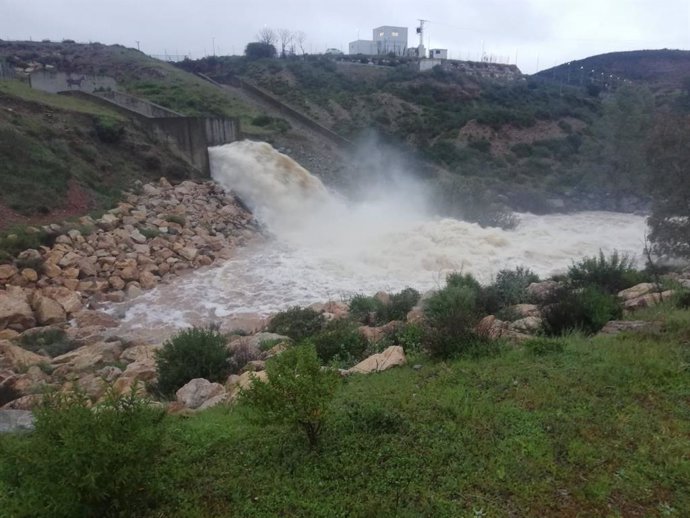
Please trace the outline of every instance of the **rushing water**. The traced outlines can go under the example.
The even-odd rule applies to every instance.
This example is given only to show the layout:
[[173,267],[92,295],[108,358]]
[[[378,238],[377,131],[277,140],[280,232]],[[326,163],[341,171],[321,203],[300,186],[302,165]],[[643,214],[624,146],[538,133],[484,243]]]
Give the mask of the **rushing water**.
[[569,215],[540,216],[521,214],[517,229],[506,231],[451,219],[431,217],[419,188],[412,183],[398,181],[361,202],[348,202],[328,192],[319,180],[286,156],[277,152],[268,144],[245,141],[210,149],[213,177],[220,184],[239,193],[274,237],[267,242],[239,250],[237,256],[219,266],[188,274],[171,285],[162,285],[122,307],[127,328],[176,327],[207,322],[245,313],[267,314],[290,306],[345,299],[355,293],[371,294],[379,290],[393,291],[409,286],[423,291],[442,285],[447,272],[458,270],[471,273],[486,283],[501,269],[527,266],[542,276],[561,271],[578,258],[615,250],[638,256],[642,250],[645,222],[643,216],[606,212],[585,212]]

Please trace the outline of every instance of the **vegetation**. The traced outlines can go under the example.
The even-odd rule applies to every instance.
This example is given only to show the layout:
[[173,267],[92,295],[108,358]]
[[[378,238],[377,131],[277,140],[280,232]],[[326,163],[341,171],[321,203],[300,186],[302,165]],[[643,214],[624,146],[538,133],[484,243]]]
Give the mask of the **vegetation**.
[[156,465],[163,452],[162,440],[164,411],[150,406],[133,392],[127,395],[119,395],[110,389],[103,402],[89,409],[88,398],[78,393],[55,393],[46,397],[44,405],[36,411],[36,427],[29,440],[14,438],[0,442],[0,504],[6,516],[21,517],[53,517],[100,516],[107,517],[130,516],[146,516],[151,508],[160,498],[159,490],[162,480],[157,474]]
[[268,325],[268,331],[287,336],[298,342],[308,337],[313,335],[322,329],[325,323],[323,315],[310,308],[294,307],[274,315]]
[[[586,512],[590,516],[626,516],[630,509],[647,516],[684,516],[690,508],[690,473],[686,453],[690,448],[690,417],[687,406],[688,378],[683,367],[690,359],[684,340],[690,323],[690,313],[665,304],[635,317],[663,321],[663,332],[587,338],[579,334],[527,342],[524,347],[502,349],[499,354],[436,362],[422,356],[411,356],[409,365],[422,364],[422,368],[401,367],[376,375],[347,377],[323,408],[317,448],[310,447],[295,410],[310,407],[277,405],[283,396],[306,393],[317,400],[332,389],[312,391],[312,383],[302,386],[294,373],[297,365],[311,365],[310,374],[320,376],[313,349],[297,349],[281,375],[269,364],[275,378],[284,381],[266,400],[276,414],[264,420],[258,407],[211,409],[192,418],[169,416],[155,426],[155,442],[134,441],[142,449],[134,459],[129,454],[136,449],[121,420],[113,421],[103,434],[91,433],[97,414],[70,413],[61,419],[74,434],[68,450],[42,432],[31,435],[0,437],[4,461],[0,466],[0,506],[13,516],[61,516],[52,509],[35,505],[55,497],[71,506],[62,515],[80,516],[74,506],[96,492],[101,495],[118,474],[73,494],[75,484],[88,484],[88,473],[101,472],[114,460],[146,475],[141,490],[124,500],[113,497],[112,506],[146,501],[135,509],[148,516],[409,516],[566,516]],[[50,463],[50,472],[34,467],[59,455],[72,469],[63,471],[63,464]],[[93,450],[83,444],[104,436],[118,442]],[[151,430],[151,418],[138,422],[141,430]],[[314,400],[288,397],[289,402]]]
[[230,373],[230,366],[229,362],[231,354],[226,345],[226,338],[214,328],[194,328],[181,331],[169,340],[164,343],[163,348],[156,353],[156,362],[158,373],[158,389],[164,396],[171,396],[189,381],[196,378],[204,378],[212,382],[224,382]]
[[358,326],[354,323],[346,319],[337,319],[328,323],[322,330],[311,337],[313,343],[318,356],[322,362],[327,364],[330,362],[349,364],[355,363],[362,358],[368,346],[368,342],[364,336],[358,331]]
[[349,309],[351,317],[360,322],[366,325],[380,325],[397,320],[405,320],[408,312],[416,305],[420,298],[419,292],[411,288],[407,288],[399,292],[391,294],[387,303],[375,297],[366,296],[359,294],[354,296],[349,303]]
[[577,290],[560,289],[554,292],[551,299],[541,308],[544,320],[544,330],[549,335],[562,335],[569,332],[578,331],[588,334],[597,333],[608,321],[619,319],[622,315],[622,308],[614,296],[602,291],[597,287],[591,285]]
[[568,277],[574,286],[594,286],[606,293],[615,294],[622,290],[648,280],[644,275],[635,268],[633,259],[625,255],[621,255],[616,250],[607,258],[601,250],[599,256],[586,258],[570,266],[568,272]]
[[251,406],[252,416],[262,422],[270,424],[285,423],[299,428],[304,432],[311,447],[316,447],[329,405],[339,384],[339,378],[335,372],[321,368],[315,348],[307,343],[287,350],[267,364],[268,382],[255,381],[248,390],[241,392],[241,401]]

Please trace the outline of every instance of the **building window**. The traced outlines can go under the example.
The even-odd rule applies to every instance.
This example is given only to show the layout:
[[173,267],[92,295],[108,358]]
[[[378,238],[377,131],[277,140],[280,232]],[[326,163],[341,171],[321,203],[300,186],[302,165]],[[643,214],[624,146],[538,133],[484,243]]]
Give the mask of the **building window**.
[[381,37],[385,36],[384,35],[384,32],[380,32],[379,35]]
[[399,35],[400,34],[396,31],[394,31],[390,34],[394,37],[398,37]]

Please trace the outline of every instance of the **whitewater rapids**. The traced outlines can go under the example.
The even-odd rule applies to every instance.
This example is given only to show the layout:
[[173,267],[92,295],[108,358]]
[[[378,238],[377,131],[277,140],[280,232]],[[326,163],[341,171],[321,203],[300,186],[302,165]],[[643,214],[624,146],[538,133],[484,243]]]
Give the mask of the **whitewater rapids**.
[[615,250],[638,257],[642,251],[646,224],[643,216],[606,212],[582,212],[577,214],[538,216],[519,213],[520,222],[514,230],[483,228],[473,223],[431,216],[421,187],[401,176],[396,177],[382,188],[375,187],[365,201],[349,202],[328,191],[320,181],[288,157],[279,153],[266,143],[243,141],[209,149],[213,179],[226,188],[236,191],[272,236],[268,242],[238,250],[236,257],[219,266],[193,272],[168,285],[162,285],[121,307],[125,326],[130,328],[177,327],[202,324],[241,314],[269,314],[291,306],[346,299],[357,293],[372,294],[379,290],[396,291],[409,286],[422,291],[442,286],[447,273],[453,271],[470,272],[483,282],[490,282],[500,269],[527,266],[541,276],[564,271],[573,261],[602,252],[608,254]]

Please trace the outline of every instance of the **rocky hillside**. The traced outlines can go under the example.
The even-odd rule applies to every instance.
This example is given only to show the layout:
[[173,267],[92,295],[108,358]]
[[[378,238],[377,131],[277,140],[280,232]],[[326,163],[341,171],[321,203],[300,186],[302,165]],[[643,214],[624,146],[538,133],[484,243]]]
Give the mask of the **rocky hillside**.
[[[540,76],[509,81],[478,78],[463,72],[438,69],[422,73],[416,72],[406,62],[383,66],[339,62],[328,57],[308,56],[304,58],[250,61],[240,57],[215,58],[179,64],[186,69],[202,71],[222,82],[232,83],[238,76],[261,88],[330,129],[355,141],[368,140],[373,131],[379,141],[432,162],[449,172],[450,176],[441,175],[444,192],[484,193],[483,204],[504,203],[514,209],[541,212],[567,209],[646,210],[647,200],[644,180],[626,173],[627,166],[618,155],[634,150],[644,154],[646,133],[654,116],[654,99],[648,104],[646,85],[632,82],[594,91],[573,81],[571,86],[545,80]],[[453,200],[440,200],[437,205],[461,206],[477,196],[464,196]],[[621,108],[628,98],[635,109]],[[619,151],[611,152],[611,146],[619,146]]]

